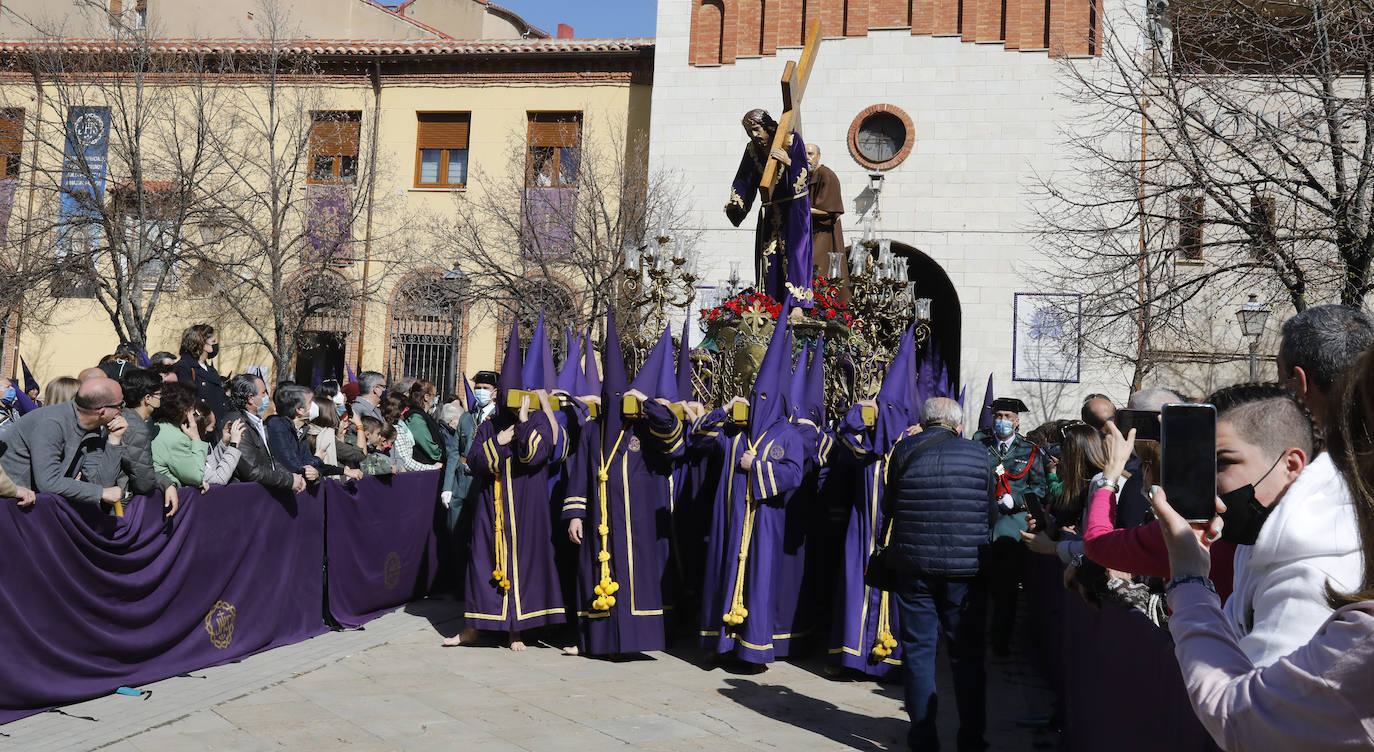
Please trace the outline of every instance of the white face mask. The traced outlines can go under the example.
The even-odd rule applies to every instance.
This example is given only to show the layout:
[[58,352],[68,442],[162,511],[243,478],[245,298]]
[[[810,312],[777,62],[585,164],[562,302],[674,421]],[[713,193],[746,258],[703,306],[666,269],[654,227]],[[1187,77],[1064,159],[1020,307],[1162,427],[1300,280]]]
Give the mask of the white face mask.
[[312,400],[309,404],[307,419],[312,421],[319,417],[320,411],[318,403]]

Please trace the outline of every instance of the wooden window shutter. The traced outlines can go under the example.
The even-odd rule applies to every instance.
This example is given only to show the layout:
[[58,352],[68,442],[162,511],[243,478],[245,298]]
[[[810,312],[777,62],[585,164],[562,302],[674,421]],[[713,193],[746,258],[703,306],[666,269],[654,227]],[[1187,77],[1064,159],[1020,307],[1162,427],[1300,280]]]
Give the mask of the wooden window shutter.
[[537,147],[543,146],[552,147],[574,147],[580,145],[580,113],[534,113],[530,115],[529,132],[529,145]]
[[468,149],[470,115],[466,113],[417,113],[418,127],[417,148],[422,149]]
[[358,144],[360,136],[360,122],[355,119],[343,119],[352,113],[320,113],[312,124],[310,136],[310,150],[312,154],[327,156],[356,156],[358,152]]
[[19,155],[22,151],[24,115],[24,110],[17,108],[5,108],[0,111],[0,156]]
[[123,10],[123,5],[122,0],[109,0],[109,13],[113,16],[119,16]]

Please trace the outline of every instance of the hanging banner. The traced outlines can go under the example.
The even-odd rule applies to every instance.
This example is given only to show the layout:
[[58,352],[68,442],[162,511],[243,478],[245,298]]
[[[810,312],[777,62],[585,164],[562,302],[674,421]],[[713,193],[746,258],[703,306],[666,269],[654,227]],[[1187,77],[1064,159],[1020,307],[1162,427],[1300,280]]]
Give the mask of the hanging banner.
[[310,260],[327,263],[346,263],[352,260],[353,241],[351,222],[352,218],[354,189],[352,185],[311,184],[306,185],[306,243]]
[[59,213],[59,222],[64,229],[59,244],[59,253],[88,250],[78,246],[78,242],[93,244],[99,233],[100,203],[103,199],[107,172],[107,162],[111,119],[110,108],[101,106],[73,106],[68,109]]

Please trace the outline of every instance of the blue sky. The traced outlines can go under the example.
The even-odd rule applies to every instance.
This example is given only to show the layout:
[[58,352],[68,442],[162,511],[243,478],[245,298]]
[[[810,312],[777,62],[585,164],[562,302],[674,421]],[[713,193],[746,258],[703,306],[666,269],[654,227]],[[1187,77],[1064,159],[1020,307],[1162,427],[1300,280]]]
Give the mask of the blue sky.
[[655,35],[656,12],[657,0],[495,0],[499,4],[515,12],[532,24],[555,35],[558,23],[566,23],[573,27],[577,38],[624,37],[651,37]]

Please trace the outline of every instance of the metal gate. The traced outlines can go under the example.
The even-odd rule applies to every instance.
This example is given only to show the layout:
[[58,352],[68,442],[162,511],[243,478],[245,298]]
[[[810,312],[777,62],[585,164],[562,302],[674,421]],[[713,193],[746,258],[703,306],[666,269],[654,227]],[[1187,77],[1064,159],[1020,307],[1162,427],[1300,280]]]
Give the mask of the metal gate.
[[455,393],[461,380],[457,375],[461,343],[461,310],[455,288],[440,277],[419,282],[405,281],[399,286],[392,305],[390,340],[389,380],[407,376],[433,381],[441,396]]

